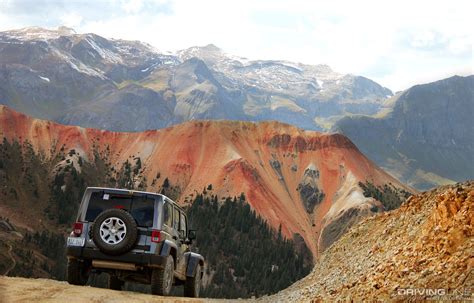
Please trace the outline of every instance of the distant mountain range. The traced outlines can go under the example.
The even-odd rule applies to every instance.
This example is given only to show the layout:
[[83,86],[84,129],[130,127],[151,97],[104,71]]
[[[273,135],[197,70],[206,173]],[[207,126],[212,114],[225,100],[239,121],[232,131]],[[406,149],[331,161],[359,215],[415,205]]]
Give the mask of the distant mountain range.
[[119,131],[140,131],[160,128],[195,119],[219,119],[252,121],[275,120],[314,130],[328,129],[337,119],[347,114],[374,114],[385,108],[384,100],[393,95],[391,91],[364,77],[336,73],[325,65],[306,65],[294,62],[265,60],[253,61],[227,54],[215,46],[193,47],[173,54],[160,51],[146,43],[108,39],[92,34],[77,34],[71,29],[64,27],[53,30],[33,27],[23,29],[0,32],[0,103],[38,118],[48,119],[63,123]]
[[474,76],[461,77],[456,76],[424,85],[417,85],[397,95],[390,101],[394,103],[393,109],[380,117],[354,116],[342,118],[336,124],[332,130],[341,132],[346,135],[359,147],[363,153],[400,180],[420,189],[426,189],[438,185],[471,179],[474,179]]
[[428,84],[415,86],[394,96],[391,91],[364,77],[336,73],[325,65],[309,65],[284,61],[261,60],[253,61],[227,54],[215,46],[193,47],[173,53],[163,52],[143,42],[108,39],[92,34],[77,34],[71,29],[64,27],[53,30],[34,27],[0,32],[0,103],[37,118],[52,120],[60,123],[116,131],[138,131],[163,128],[190,120],[212,119],[251,121],[275,120],[306,129],[341,132],[350,138],[367,156],[400,180],[419,189],[425,189],[438,185],[474,178],[473,144],[474,124],[472,118],[474,112],[473,77],[455,77]]

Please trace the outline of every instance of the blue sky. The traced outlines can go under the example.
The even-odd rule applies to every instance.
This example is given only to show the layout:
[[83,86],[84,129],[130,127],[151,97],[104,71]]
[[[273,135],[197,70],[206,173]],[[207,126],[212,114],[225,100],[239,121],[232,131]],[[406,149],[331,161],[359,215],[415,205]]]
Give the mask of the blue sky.
[[362,75],[372,79],[395,91],[407,88],[415,84],[436,80],[456,74],[473,74],[474,64],[473,58],[474,24],[472,13],[474,9],[473,1],[460,0],[440,1],[429,1],[419,0],[377,1],[359,0],[355,1],[247,0],[232,1],[196,0],[126,0],[92,1],[0,0],[0,30],[37,26],[52,28],[62,25],[73,27],[78,33],[92,32],[106,37],[145,41],[164,51],[172,51],[198,45],[215,44],[228,53],[253,59],[282,59],[311,64],[327,64],[338,72]]

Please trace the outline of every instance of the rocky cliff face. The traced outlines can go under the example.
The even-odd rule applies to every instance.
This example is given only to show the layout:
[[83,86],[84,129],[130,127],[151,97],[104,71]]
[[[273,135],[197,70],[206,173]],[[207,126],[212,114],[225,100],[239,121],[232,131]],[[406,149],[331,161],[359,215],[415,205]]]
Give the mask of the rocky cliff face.
[[319,171],[315,169],[314,165],[310,165],[309,167],[305,169],[303,177],[301,181],[298,185],[297,190],[300,194],[300,198],[304,204],[305,208],[308,213],[312,213],[316,205],[320,203],[324,198],[324,193],[319,189],[320,185],[318,181],[320,176]]
[[[378,186],[390,183],[399,188],[407,188],[373,164],[345,136],[338,134],[331,135],[310,131],[305,131],[289,125],[275,122],[252,123],[248,122],[213,121],[194,121],[161,130],[138,133],[122,133],[60,125],[48,121],[33,119],[0,105],[0,137],[4,137],[9,143],[16,141],[25,144],[41,154],[47,159],[58,159],[51,169],[69,169],[72,164],[76,171],[100,172],[102,166],[106,180],[121,180],[119,186],[131,188],[136,187],[158,192],[164,187],[183,204],[189,203],[196,194],[208,188],[208,194],[220,197],[238,196],[243,192],[253,209],[275,229],[281,227],[284,235],[291,238],[298,233],[314,253],[329,246],[351,225],[345,222],[348,217],[352,223],[363,217],[383,210],[380,201],[364,195],[359,183],[369,181]],[[63,181],[57,179],[57,185],[60,189]],[[327,228],[338,232],[325,232]]]
[[473,273],[474,261],[472,254],[474,250],[474,182],[470,182],[442,187],[411,197],[397,210],[364,220],[355,226],[324,253],[310,275],[276,295],[262,300],[272,302],[308,302],[312,300],[335,301],[381,301],[394,300],[398,301],[415,300],[472,300],[473,296],[472,290],[474,285]]
[[258,121],[265,120],[276,120],[308,129],[320,129],[328,127],[336,118],[347,113],[362,114],[374,114],[384,106],[382,100],[392,95],[391,91],[368,79],[359,76],[338,74],[325,65],[313,66],[283,61],[252,61],[226,54],[215,46],[194,47],[172,54],[160,51],[145,43],[135,41],[109,40],[93,34],[76,34],[73,30],[65,28],[50,30],[39,28],[27,28],[18,30],[0,32],[0,103],[33,116],[63,123],[119,131],[138,131],[161,128],[194,119],[222,119]]
[[435,185],[474,178],[474,161],[472,161],[474,153],[474,125],[471,120],[474,112],[474,76],[462,77],[456,76],[451,78],[413,87],[395,97],[393,110],[381,118],[361,117],[347,117],[342,119],[335,125],[334,130],[345,134],[370,158],[398,178],[417,188],[424,189]]

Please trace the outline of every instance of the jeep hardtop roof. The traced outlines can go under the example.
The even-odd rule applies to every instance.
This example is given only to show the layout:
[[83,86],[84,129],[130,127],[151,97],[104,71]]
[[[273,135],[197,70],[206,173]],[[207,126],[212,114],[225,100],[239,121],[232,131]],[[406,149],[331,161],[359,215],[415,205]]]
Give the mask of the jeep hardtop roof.
[[111,192],[119,193],[123,194],[124,193],[132,195],[136,193],[141,194],[151,195],[160,196],[164,197],[170,200],[173,204],[174,205],[182,211],[184,212],[184,209],[183,209],[174,201],[170,198],[165,195],[158,193],[134,190],[126,189],[113,188],[101,187],[87,187],[85,192],[93,190],[103,190]]

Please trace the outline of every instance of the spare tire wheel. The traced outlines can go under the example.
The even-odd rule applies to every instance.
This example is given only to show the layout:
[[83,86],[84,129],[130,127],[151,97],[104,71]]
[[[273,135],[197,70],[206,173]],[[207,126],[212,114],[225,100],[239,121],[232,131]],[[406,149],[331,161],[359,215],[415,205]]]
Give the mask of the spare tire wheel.
[[129,212],[121,209],[108,209],[99,214],[95,220],[92,229],[93,240],[97,247],[103,252],[110,255],[119,255],[128,252],[135,244],[137,239],[138,231],[136,222]]

